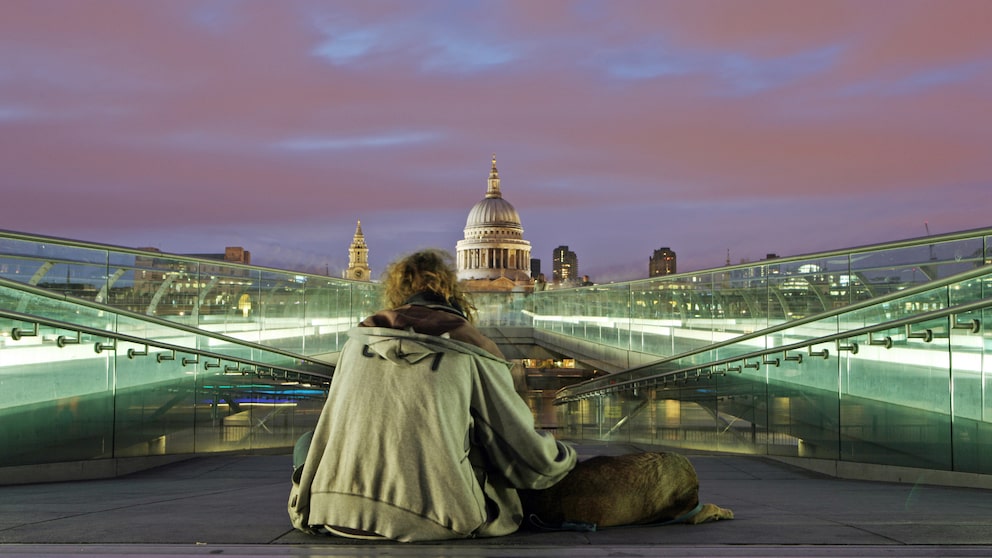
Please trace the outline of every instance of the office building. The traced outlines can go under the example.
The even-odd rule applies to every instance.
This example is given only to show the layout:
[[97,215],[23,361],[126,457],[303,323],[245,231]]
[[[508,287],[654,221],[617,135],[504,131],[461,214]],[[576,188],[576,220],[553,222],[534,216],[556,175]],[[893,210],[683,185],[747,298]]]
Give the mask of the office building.
[[653,255],[649,259],[649,277],[654,277],[674,274],[677,273],[676,268],[676,253],[668,247],[663,247],[654,251]]
[[558,285],[566,285],[575,284],[579,278],[577,255],[566,245],[562,245],[554,249],[553,256],[553,284]]

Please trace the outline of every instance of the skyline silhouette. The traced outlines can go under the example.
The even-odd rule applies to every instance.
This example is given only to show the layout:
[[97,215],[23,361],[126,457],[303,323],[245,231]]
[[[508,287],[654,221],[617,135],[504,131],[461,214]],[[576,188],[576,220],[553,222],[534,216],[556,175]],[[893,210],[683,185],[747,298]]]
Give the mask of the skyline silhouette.
[[549,270],[554,246],[567,245],[578,254],[580,272],[599,282],[647,277],[649,256],[663,245],[678,253],[678,271],[709,268],[775,253],[786,256],[989,226],[987,198],[992,175],[992,114],[985,108],[992,89],[992,4],[980,1],[830,2],[735,1],[721,2],[157,2],[98,0],[82,3],[32,0],[0,3],[0,167],[4,168],[0,225],[4,229],[177,253],[209,252],[242,245],[259,265],[338,273],[345,268],[356,220],[362,221],[374,275],[400,254],[431,245],[454,252],[470,208],[485,195],[490,155],[498,156],[504,196],[518,211],[533,254]]

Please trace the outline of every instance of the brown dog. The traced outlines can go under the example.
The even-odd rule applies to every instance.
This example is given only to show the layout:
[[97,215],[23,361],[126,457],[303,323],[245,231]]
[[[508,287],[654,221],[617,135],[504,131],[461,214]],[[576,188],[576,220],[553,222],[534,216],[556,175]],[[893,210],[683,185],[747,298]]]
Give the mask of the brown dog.
[[655,523],[677,520],[692,524],[733,518],[733,511],[706,503],[696,513],[689,515],[698,507],[698,477],[691,463],[681,454],[663,452],[659,453],[642,453],[617,456],[598,456],[579,463],[561,482],[546,490],[520,492],[525,514],[546,525],[558,526],[565,522],[591,524],[599,528],[614,526]]

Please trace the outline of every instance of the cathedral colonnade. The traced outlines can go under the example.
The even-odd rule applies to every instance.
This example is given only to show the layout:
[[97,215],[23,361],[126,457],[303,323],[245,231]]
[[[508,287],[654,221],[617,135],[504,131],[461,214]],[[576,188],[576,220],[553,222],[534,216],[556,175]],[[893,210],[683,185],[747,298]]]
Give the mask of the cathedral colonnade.
[[494,268],[520,270],[529,270],[529,251],[521,249],[499,248],[474,248],[458,251],[458,269],[485,269]]

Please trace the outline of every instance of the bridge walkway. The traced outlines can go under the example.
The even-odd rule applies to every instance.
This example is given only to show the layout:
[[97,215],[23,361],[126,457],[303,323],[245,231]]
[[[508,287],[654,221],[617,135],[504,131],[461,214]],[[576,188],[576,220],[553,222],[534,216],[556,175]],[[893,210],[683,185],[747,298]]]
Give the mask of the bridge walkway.
[[[992,495],[989,490],[845,480],[826,477],[761,457],[686,452],[700,474],[702,499],[733,509],[737,519],[696,526],[635,527],[607,529],[590,533],[522,531],[508,537],[426,544],[375,543],[311,536],[291,530],[285,510],[291,464],[290,455],[208,455],[115,479],[0,487],[0,555],[9,556],[276,556],[476,556],[480,557],[688,556],[728,557],[761,556],[992,556]],[[585,442],[576,446],[581,457],[653,449],[626,444]]]

